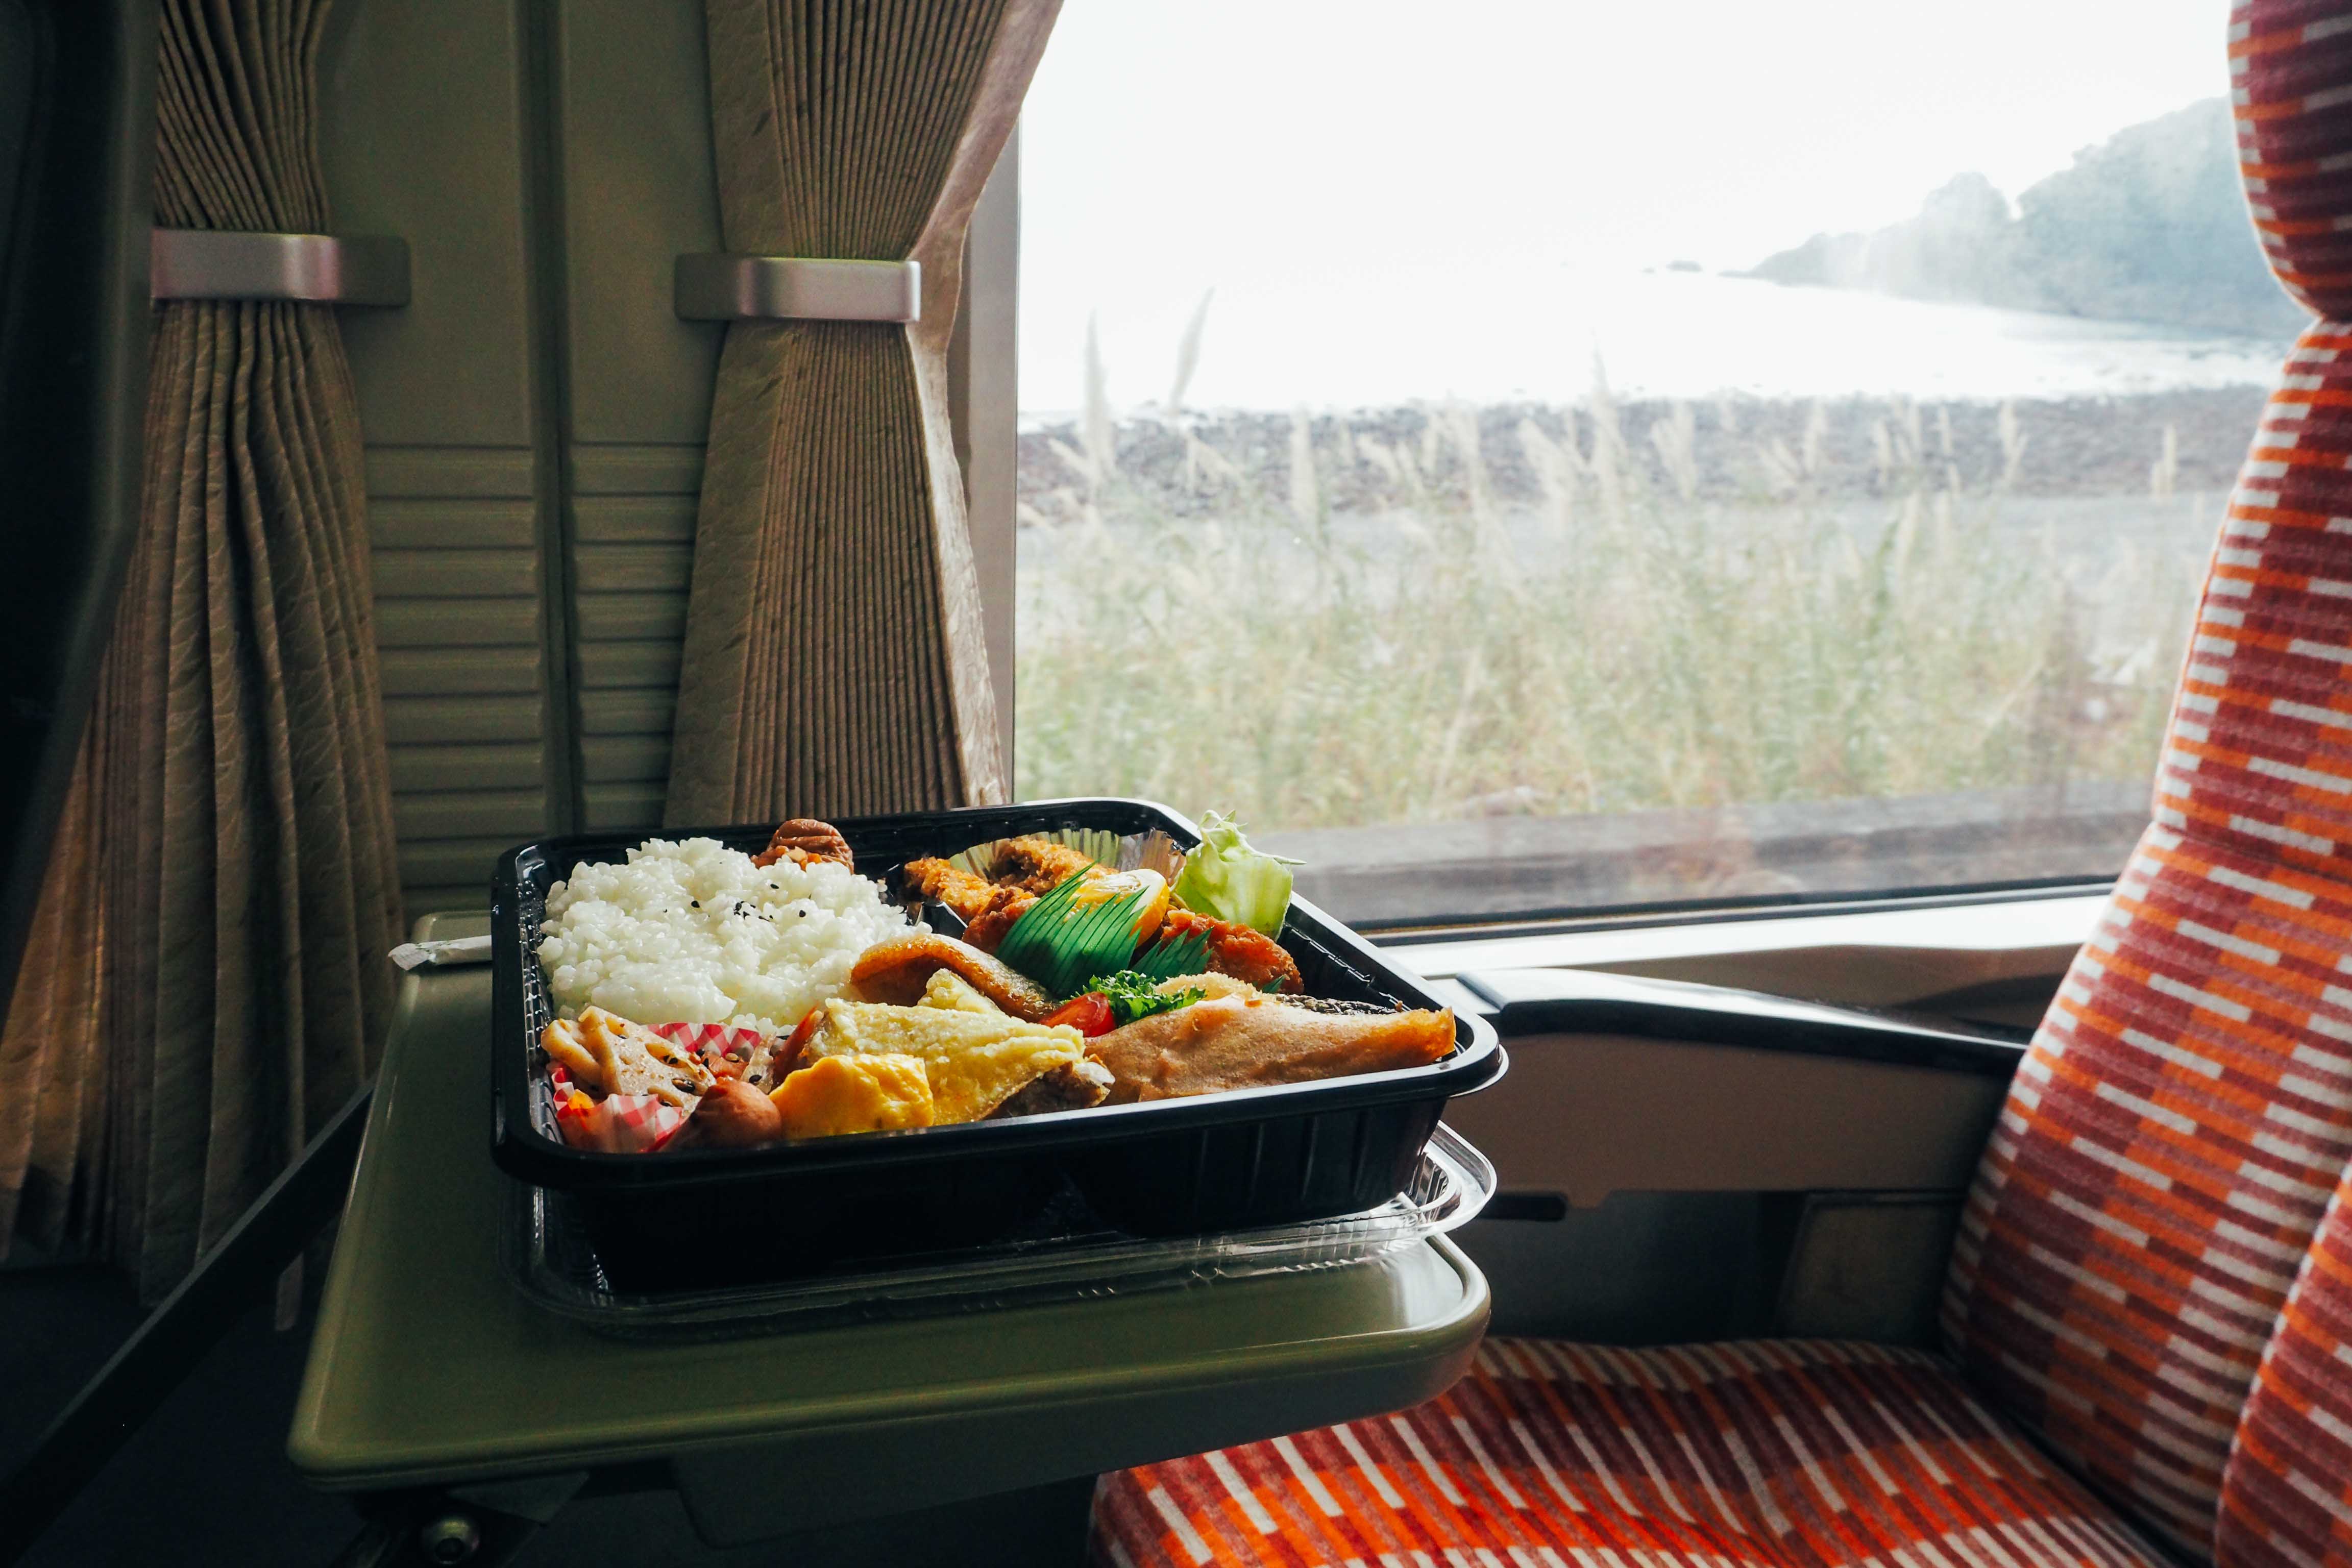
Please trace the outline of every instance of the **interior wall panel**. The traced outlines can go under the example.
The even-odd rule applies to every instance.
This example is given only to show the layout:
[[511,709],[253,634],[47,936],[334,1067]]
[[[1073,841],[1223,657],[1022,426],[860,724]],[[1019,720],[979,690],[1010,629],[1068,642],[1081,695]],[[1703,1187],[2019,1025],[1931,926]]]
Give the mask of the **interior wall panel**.
[[677,256],[721,247],[700,6],[618,0],[526,0],[446,8],[418,0],[349,0],[321,56],[324,154],[338,230],[404,237],[412,249],[413,297],[405,309],[342,312],[367,441],[375,598],[404,882],[411,910],[481,907],[495,855],[516,842],[552,831],[650,828],[662,816],[709,411],[723,327],[677,320],[670,293]]
[[572,456],[567,510],[575,563],[574,627],[578,642],[578,679],[583,817],[589,829],[651,827],[661,821],[691,563],[701,447],[574,446]]
[[569,826],[569,713],[553,676],[548,598],[551,518],[550,429],[535,400],[522,9],[519,5],[427,5],[421,0],[351,0],[322,56],[323,153],[338,230],[403,237],[412,250],[412,302],[400,310],[344,310],[341,319],[357,384],[367,455],[375,600],[402,875],[410,911],[484,906],[494,858],[510,845]]
[[577,0],[559,18],[557,100],[567,300],[564,541],[572,557],[573,661],[583,822],[590,829],[632,830],[657,826],[662,815],[709,413],[723,327],[677,320],[671,300],[672,266],[677,254],[721,248],[700,6],[637,5],[625,0]]

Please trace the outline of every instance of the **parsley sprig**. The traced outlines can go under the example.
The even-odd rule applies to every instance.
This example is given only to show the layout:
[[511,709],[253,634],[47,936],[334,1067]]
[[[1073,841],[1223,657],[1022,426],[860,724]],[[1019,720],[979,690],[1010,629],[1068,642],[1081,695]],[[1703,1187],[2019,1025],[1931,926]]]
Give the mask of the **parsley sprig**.
[[1104,996],[1119,1026],[1160,1013],[1176,1010],[1202,1000],[1206,993],[1195,987],[1171,994],[1158,992],[1154,977],[1131,969],[1113,974],[1097,974],[1089,982],[1087,989]]

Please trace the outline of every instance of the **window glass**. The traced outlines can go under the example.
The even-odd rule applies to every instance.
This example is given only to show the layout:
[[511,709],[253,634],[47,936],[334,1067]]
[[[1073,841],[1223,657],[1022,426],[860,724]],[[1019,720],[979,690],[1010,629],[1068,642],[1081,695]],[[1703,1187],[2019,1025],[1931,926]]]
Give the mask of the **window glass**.
[[1023,142],[1017,778],[1022,795],[1132,794],[1236,812],[1266,844],[1307,859],[1303,890],[1361,923],[2110,876],[2136,839],[2198,581],[2229,484],[2300,317],[2263,267],[2234,169],[2221,0],[2141,0],[2124,26],[2111,0],[1989,0],[1959,10],[1862,0],[1706,0],[1672,9],[1548,0],[1070,0],[1029,99]]

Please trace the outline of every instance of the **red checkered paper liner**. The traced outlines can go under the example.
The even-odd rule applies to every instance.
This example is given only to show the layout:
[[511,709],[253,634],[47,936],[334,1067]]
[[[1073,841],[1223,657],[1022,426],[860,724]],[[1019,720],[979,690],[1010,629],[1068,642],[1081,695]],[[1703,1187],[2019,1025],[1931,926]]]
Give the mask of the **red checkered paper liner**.
[[[583,1151],[625,1153],[658,1152],[684,1124],[691,1109],[674,1106],[652,1095],[609,1095],[599,1100],[573,1086],[562,1067],[551,1068],[558,1130],[568,1147]],[[759,1030],[709,1024],[672,1022],[649,1026],[654,1032],[698,1055],[715,1076],[741,1076],[770,1042]]]
[[658,1151],[683,1125],[689,1111],[654,1096],[614,1094],[597,1100],[574,1088],[561,1067],[552,1069],[558,1129],[567,1146],[583,1151],[625,1153]]
[[757,1030],[710,1024],[675,1022],[649,1026],[654,1032],[698,1055],[716,1076],[741,1076],[769,1045],[769,1037]]

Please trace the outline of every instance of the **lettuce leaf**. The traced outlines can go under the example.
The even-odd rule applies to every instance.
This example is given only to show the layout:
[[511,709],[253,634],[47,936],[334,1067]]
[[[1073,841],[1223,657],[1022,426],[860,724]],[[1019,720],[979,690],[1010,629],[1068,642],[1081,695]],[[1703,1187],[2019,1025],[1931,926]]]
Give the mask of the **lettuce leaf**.
[[1270,938],[1278,937],[1286,921],[1294,887],[1290,867],[1303,863],[1255,849],[1248,843],[1237,820],[1213,810],[1203,814],[1202,845],[1189,853],[1172,890],[1174,898],[1187,908],[1219,920],[1249,926]]

